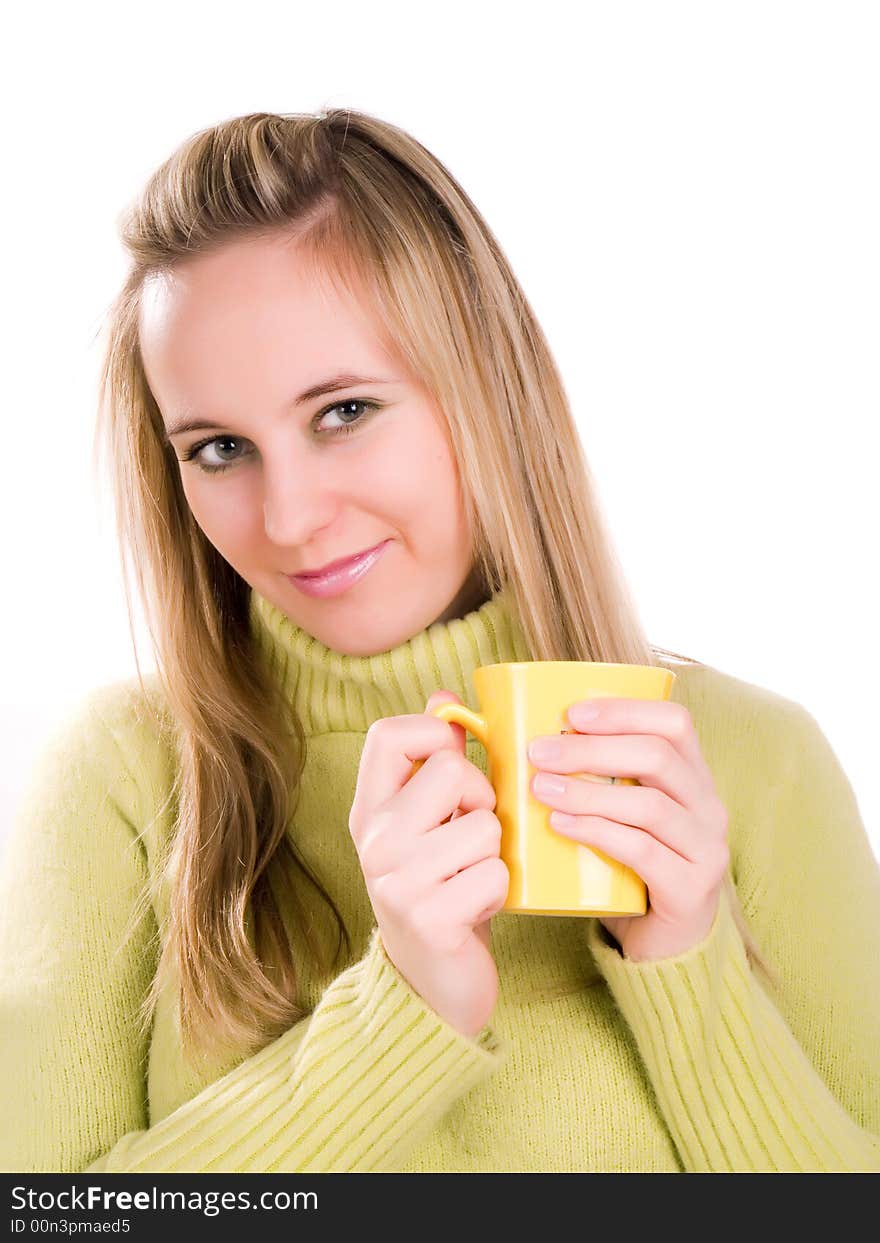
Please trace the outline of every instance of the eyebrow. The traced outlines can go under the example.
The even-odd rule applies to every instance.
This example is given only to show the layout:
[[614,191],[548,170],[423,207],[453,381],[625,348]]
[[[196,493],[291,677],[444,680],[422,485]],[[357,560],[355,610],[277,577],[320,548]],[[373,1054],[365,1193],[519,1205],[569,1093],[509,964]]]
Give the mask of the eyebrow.
[[[339,373],[305,390],[287,404],[286,408],[300,407],[326,394],[361,385],[389,384],[396,382],[391,379],[382,379],[360,376],[347,373]],[[173,421],[165,433],[166,441],[185,432],[210,429],[223,426],[222,422],[213,421],[198,417],[193,417],[183,414]]]

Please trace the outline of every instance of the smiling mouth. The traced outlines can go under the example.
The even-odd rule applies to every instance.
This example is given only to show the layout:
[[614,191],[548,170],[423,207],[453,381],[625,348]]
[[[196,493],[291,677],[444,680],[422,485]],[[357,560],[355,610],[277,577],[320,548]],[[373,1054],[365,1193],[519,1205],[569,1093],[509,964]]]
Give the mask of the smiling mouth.
[[332,562],[318,569],[298,572],[289,577],[308,579],[325,577],[330,574],[345,568],[354,562],[376,551],[385,541],[380,542],[356,554]]

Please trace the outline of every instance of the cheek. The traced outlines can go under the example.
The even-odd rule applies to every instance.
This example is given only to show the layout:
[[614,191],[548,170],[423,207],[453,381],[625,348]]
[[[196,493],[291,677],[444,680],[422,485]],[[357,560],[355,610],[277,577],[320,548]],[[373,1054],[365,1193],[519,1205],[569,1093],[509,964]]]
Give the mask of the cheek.
[[382,454],[378,454],[366,468],[373,497],[381,496],[398,512],[414,517],[421,515],[436,521],[442,513],[448,524],[455,525],[456,512],[460,507],[458,477],[453,456],[445,440],[434,428],[423,423],[395,437]]
[[433,449],[433,456],[413,460],[413,468],[405,481],[407,507],[406,526],[411,547],[423,564],[432,566],[432,572],[457,578],[466,570],[471,558],[471,537],[468,529],[456,471],[446,452]]
[[196,522],[208,540],[222,553],[226,555],[253,542],[255,525],[259,523],[259,506],[254,506],[252,498],[244,495],[243,490],[230,479],[220,479],[217,483],[206,476],[205,480],[196,479],[184,484],[184,494]]

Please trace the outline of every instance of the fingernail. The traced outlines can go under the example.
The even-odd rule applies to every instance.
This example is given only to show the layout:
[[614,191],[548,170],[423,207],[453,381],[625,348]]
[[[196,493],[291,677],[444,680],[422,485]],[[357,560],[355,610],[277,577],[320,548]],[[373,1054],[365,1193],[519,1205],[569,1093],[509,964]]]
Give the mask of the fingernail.
[[574,721],[584,723],[594,720],[599,717],[600,709],[600,705],[594,703],[581,701],[573,706],[570,711],[570,715]]
[[528,757],[535,763],[551,762],[561,758],[562,748],[560,742],[549,739],[540,739],[530,742],[528,749]]
[[565,780],[556,776],[545,773],[538,773],[533,780],[533,787],[538,795],[560,795],[565,793],[567,784]]

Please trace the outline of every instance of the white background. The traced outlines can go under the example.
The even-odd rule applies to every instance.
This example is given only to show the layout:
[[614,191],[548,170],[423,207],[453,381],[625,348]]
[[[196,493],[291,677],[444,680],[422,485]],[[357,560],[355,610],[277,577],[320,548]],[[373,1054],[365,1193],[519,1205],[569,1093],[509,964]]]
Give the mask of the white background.
[[[877,463],[880,219],[880,9],[872,3],[757,2],[468,4],[340,3],[327,6],[258,3],[44,6],[9,18],[3,92],[3,411],[7,450],[2,491],[4,545],[1,829],[10,824],[26,775],[48,730],[94,686],[135,674],[109,500],[97,494],[91,463],[100,331],[125,265],[115,219],[155,166],[192,132],[238,113],[352,106],[404,126],[448,165],[488,219],[543,324],[561,369],[615,542],[651,640],[799,701],[818,719],[854,786],[871,843],[880,857],[880,802],[873,779],[878,740]],[[153,668],[152,651],[139,619],[141,665]]]

